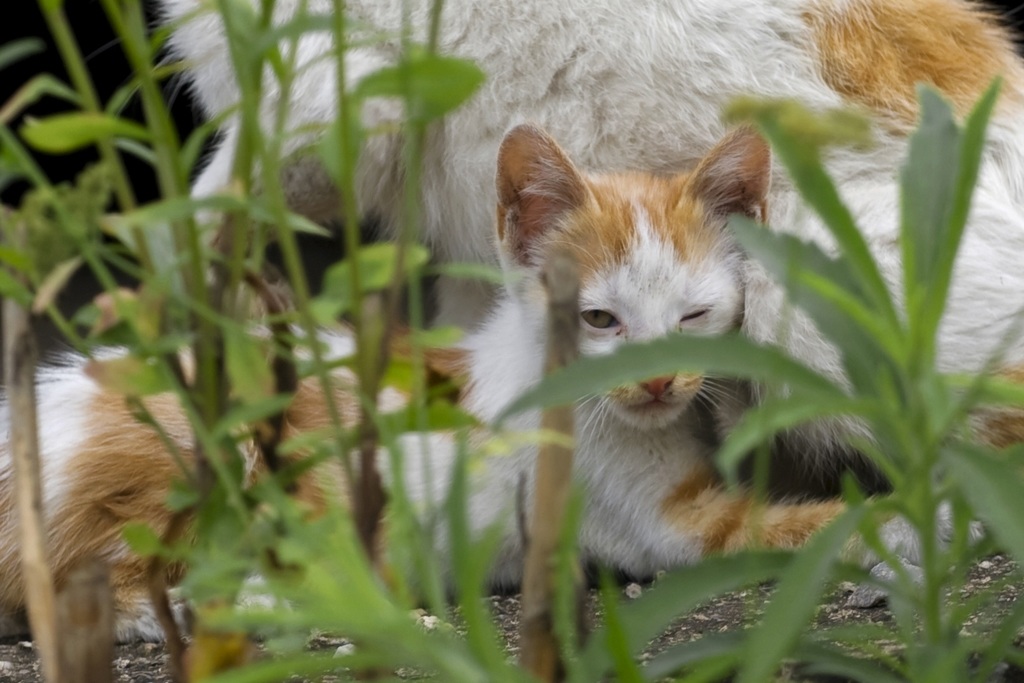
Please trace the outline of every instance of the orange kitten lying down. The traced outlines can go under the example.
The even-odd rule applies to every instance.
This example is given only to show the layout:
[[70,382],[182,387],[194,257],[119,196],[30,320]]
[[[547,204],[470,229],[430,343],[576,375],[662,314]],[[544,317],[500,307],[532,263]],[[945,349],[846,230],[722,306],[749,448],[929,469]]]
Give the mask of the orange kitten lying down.
[[[771,157],[759,137],[743,129],[730,134],[690,173],[665,178],[642,174],[586,175],[579,172],[553,140],[533,126],[519,126],[506,136],[498,156],[498,239],[510,286],[484,325],[462,342],[457,361],[467,378],[462,405],[486,424],[542,375],[546,301],[539,279],[539,266],[554,243],[568,246],[581,265],[581,350],[584,355],[606,354],[627,341],[647,340],[678,332],[713,335],[737,329],[743,309],[743,257],[724,225],[734,211],[763,220]],[[746,494],[725,490],[710,460],[710,448],[698,438],[693,403],[698,394],[712,401],[716,393],[708,378],[681,374],[648,379],[580,402],[576,409],[577,440],[576,475],[587,496],[579,541],[584,557],[636,575],[692,563],[711,553],[735,551],[753,543],[786,548],[799,545],[843,508],[839,501],[756,506]],[[126,521],[145,521],[160,533],[171,519],[162,501],[180,470],[154,431],[132,419],[122,397],[102,388],[85,374],[83,358],[67,358],[65,363],[39,372],[40,431],[51,560],[58,585],[80,561],[97,555],[112,565],[119,639],[157,639],[162,636],[148,601],[143,561],[133,555],[120,536]],[[526,445],[510,454],[491,458],[472,471],[470,514],[476,530],[502,520],[506,533],[491,576],[496,584],[515,584],[521,576],[521,549],[513,512],[518,481],[531,478],[535,447]],[[456,449],[449,434],[409,435],[403,440],[407,486],[413,500],[443,499]],[[24,606],[13,513],[11,460],[7,452],[0,454],[0,610],[12,627]],[[305,380],[286,415],[287,436],[330,424],[319,385]],[[147,398],[149,409],[184,455],[192,455],[190,426],[173,395]],[[302,480],[297,495],[314,504],[326,496],[344,496],[340,474]],[[887,541],[913,561],[916,544],[906,525],[896,520],[883,529]],[[349,370],[338,369],[335,391],[344,416],[355,414]],[[351,353],[351,337],[325,331],[323,339],[337,356]],[[538,430],[539,415],[530,412],[514,419],[512,429]],[[396,407],[404,397],[387,389],[379,400]],[[169,580],[178,578],[183,568],[172,566]],[[424,476],[423,461],[429,460],[433,476]],[[253,454],[251,467],[258,471],[261,461]]]

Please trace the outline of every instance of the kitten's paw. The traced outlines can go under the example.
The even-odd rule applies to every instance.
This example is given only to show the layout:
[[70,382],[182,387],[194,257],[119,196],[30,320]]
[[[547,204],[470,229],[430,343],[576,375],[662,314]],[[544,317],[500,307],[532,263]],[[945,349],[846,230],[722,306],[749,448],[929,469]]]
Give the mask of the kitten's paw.
[[[862,583],[856,586],[851,594],[847,598],[845,605],[852,608],[867,609],[882,605],[888,600],[889,591],[885,586],[894,582],[897,578],[897,572],[885,562],[879,562],[870,569],[871,578],[878,583]],[[914,581],[920,582],[923,577],[923,572],[920,567],[906,562],[901,562],[904,570],[909,574]]]
[[[885,522],[879,530],[879,538],[888,551],[898,559],[903,572],[912,580],[919,583],[923,577],[921,536],[916,527],[902,517],[896,517]],[[885,587],[894,583],[899,576],[899,572],[871,551],[862,546],[858,559],[862,567],[870,569],[871,582],[858,585],[846,600],[847,607],[869,608],[881,605],[887,598],[890,591]],[[947,547],[955,533],[951,506],[944,502],[938,509],[934,531],[937,542],[941,548]],[[985,536],[984,527],[978,522],[971,522],[968,528],[968,543],[974,545]]]
[[[922,551],[921,537],[916,527],[902,517],[894,517],[883,524],[879,530],[879,538],[887,550],[906,564],[921,565]],[[937,512],[934,530],[936,540],[940,548],[947,548],[955,532],[951,505],[947,502],[943,502]],[[971,522],[968,529],[968,543],[973,546],[985,536],[984,527],[978,522]],[[860,563],[864,568],[871,568],[881,561],[877,554],[865,548],[861,548]]]

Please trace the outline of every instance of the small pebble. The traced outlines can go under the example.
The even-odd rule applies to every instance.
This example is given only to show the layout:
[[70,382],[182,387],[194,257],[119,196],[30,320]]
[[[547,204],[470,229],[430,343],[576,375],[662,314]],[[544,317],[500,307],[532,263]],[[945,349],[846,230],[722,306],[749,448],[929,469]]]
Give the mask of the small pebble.
[[337,658],[349,656],[355,654],[356,649],[354,644],[350,643],[346,643],[339,646],[334,653],[334,657]]
[[30,641],[19,641],[18,646],[24,649],[30,649],[30,650],[34,648],[34,644]]
[[636,583],[629,583],[624,590],[625,596],[630,599],[636,599],[640,597],[643,591],[640,585]]
[[440,620],[437,616],[429,615],[425,615],[418,618],[418,623],[427,630],[434,630],[438,627]]
[[10,673],[14,671],[15,666],[13,662],[5,660],[0,660],[0,674],[6,673]]
[[993,565],[991,561],[985,560],[984,560],[979,563],[979,567],[983,569],[991,569]]

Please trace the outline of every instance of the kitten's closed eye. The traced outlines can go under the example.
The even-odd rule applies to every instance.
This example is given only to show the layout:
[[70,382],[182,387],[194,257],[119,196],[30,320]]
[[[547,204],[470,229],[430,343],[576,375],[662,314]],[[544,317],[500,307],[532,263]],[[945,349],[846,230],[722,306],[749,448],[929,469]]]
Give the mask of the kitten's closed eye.
[[709,311],[709,309],[705,308],[694,311],[683,316],[680,320],[681,324],[682,323],[693,321],[698,319],[706,315]]
[[581,317],[590,326],[597,329],[609,329],[620,325],[619,320],[609,312],[597,309],[592,309],[581,312]]

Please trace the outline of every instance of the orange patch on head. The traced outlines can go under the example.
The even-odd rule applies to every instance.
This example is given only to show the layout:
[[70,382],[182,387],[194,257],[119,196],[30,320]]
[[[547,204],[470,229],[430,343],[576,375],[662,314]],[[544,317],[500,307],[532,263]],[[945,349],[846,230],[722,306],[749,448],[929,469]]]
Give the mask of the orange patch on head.
[[827,84],[849,100],[882,115],[890,115],[905,128],[917,119],[916,83],[923,82],[935,86],[949,98],[960,115],[967,113],[996,75],[1022,77],[1009,33],[995,17],[974,3],[945,0],[849,0],[841,10],[824,1],[804,16],[813,30],[819,53],[821,73]]
[[666,177],[638,173],[592,175],[587,180],[594,197],[567,217],[557,241],[567,245],[580,266],[583,280],[596,273],[625,262],[639,238],[640,219],[648,226],[656,239],[673,248],[681,262],[697,262],[706,256],[721,239],[721,226],[716,218],[708,216],[702,201],[693,194],[693,183],[689,175]]

